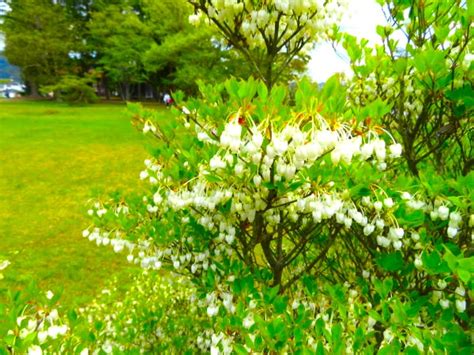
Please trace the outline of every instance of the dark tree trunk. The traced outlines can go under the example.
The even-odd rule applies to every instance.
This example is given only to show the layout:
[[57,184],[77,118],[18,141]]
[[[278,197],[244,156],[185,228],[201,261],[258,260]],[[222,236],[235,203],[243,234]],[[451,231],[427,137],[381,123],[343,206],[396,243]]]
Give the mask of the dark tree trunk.
[[40,97],[39,91],[37,83],[33,82],[29,82],[28,84],[30,92],[30,96],[35,98]]
[[107,75],[104,74],[102,77],[102,82],[103,90],[106,100],[110,100],[110,92],[108,80]]
[[130,98],[130,83],[128,82],[124,82],[120,85],[121,93],[121,97],[123,101],[128,101]]
[[143,84],[139,83],[137,85],[137,95],[138,101],[142,101],[142,85]]

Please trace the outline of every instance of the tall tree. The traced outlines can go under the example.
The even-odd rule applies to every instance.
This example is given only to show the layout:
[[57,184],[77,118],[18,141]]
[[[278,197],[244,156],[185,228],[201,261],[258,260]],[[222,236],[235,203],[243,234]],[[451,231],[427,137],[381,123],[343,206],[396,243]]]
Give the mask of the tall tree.
[[140,13],[134,6],[135,4],[131,1],[123,1],[119,3],[114,3],[98,7],[92,14],[91,20],[89,23],[89,29],[91,38],[89,44],[96,57],[98,63],[105,71],[110,79],[119,86],[120,92],[123,99],[128,100],[131,96],[131,85],[144,82],[146,79],[146,74],[142,62],[142,54],[150,47],[151,43],[148,26],[141,21],[140,17]]
[[71,61],[70,53],[75,47],[74,35],[74,26],[68,19],[64,7],[49,0],[12,0],[10,4],[11,11],[4,16],[1,29],[5,34],[5,55],[10,63],[21,68],[23,78],[28,86],[32,95],[38,95],[38,88],[43,85],[48,85],[57,82],[60,76],[66,73],[68,65]]
[[133,96],[132,88],[139,88],[141,83],[145,83],[161,91],[180,89],[191,93],[197,90],[196,80],[201,80],[214,82],[231,75],[245,77],[250,75],[248,68],[240,66],[241,61],[238,54],[229,50],[218,40],[219,36],[211,28],[202,28],[197,31],[188,21],[194,9],[184,0],[163,0],[158,2],[151,0],[138,1],[130,0],[96,2],[89,24],[90,47],[96,56],[96,61],[102,69],[109,80],[118,87],[123,99],[128,99]]
[[144,63],[147,70],[158,73],[160,77],[160,85],[169,87],[182,89],[192,93],[197,87],[196,82],[199,80],[211,82],[220,81],[230,76],[247,77],[251,74],[247,67],[242,67],[238,54],[230,50],[221,41],[217,40],[220,36],[211,28],[201,28],[197,30],[189,21],[189,17],[192,13],[192,7],[184,0],[163,0],[159,2],[151,0],[146,0],[144,8],[147,21],[154,41],[150,48],[144,55]]

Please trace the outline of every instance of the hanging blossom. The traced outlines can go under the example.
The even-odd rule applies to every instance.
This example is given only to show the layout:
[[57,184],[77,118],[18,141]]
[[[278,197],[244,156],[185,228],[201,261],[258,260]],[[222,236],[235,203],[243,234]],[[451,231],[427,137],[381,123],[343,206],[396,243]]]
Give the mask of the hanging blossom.
[[[142,218],[163,219],[163,214],[172,211],[180,219],[182,236],[169,245],[159,246],[151,237],[136,241],[128,240],[126,232],[104,230],[98,227],[85,230],[82,235],[100,245],[111,245],[116,252],[127,251],[127,259],[146,268],[160,269],[164,262],[169,262],[176,271],[188,271],[197,276],[209,268],[216,270],[216,263],[234,255],[234,249],[239,248],[236,236],[242,223],[253,223],[260,214],[265,224],[265,232],[271,235],[277,230],[283,213],[303,228],[314,223],[323,224],[331,220],[348,230],[359,225],[365,235],[373,237],[381,248],[400,250],[406,243],[407,233],[395,223],[392,216],[394,203],[389,196],[365,197],[362,205],[358,206],[343,189],[338,189],[334,182],[330,181],[315,188],[307,170],[319,163],[323,168],[328,159],[333,169],[354,164],[371,164],[378,167],[400,156],[401,150],[399,143],[387,142],[375,133],[354,136],[348,126],[342,124],[338,130],[331,129],[327,121],[318,114],[304,131],[295,119],[279,130],[273,129],[270,139],[267,134],[268,122],[256,124],[248,116],[248,125],[243,126],[239,119],[241,113],[237,112],[224,127],[221,134],[204,143],[217,147],[217,152],[198,166],[198,175],[179,188],[175,187],[161,164],[151,158],[145,161],[146,169],[140,174],[140,178],[148,181],[154,188],[152,195],[142,197],[146,211]],[[98,203],[89,213],[102,220],[109,209]],[[271,186],[277,183],[289,192],[277,196],[270,203]],[[195,238],[193,230],[195,224],[201,225],[208,234],[206,238]],[[128,206],[122,204],[114,212],[128,215]],[[218,308],[214,303],[208,306],[208,314],[214,315]],[[288,188],[296,182],[301,186],[295,189]],[[222,206],[230,203],[230,209],[223,210]]]
[[[195,8],[195,13],[189,16],[189,22],[196,25],[204,21],[211,23],[216,22],[223,25],[227,28],[226,36],[236,35],[235,38],[239,38],[251,48],[264,47],[270,42],[279,47],[289,49],[298,46],[303,42],[307,43],[322,39],[332,32],[332,26],[341,20],[346,1],[336,0],[325,1],[321,0],[278,0],[268,1],[230,0],[215,0],[201,1],[189,0]],[[278,32],[274,33],[277,27]]]

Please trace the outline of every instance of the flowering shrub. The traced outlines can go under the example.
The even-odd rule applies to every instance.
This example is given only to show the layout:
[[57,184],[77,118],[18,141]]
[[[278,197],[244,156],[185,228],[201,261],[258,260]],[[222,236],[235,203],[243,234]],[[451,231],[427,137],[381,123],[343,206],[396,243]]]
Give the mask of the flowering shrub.
[[380,26],[376,29],[383,43],[372,48],[365,40],[359,42],[349,34],[344,35],[344,45],[351,60],[354,76],[349,85],[349,98],[356,108],[373,105],[380,107],[378,115],[371,118],[378,120],[398,137],[404,148],[404,155],[411,173],[419,175],[419,165],[428,159],[432,160],[438,173],[467,175],[474,167],[473,150],[473,131],[470,122],[473,113],[472,70],[472,11],[466,1],[443,2],[419,0],[411,2],[396,1],[382,1],[389,25],[385,27]]
[[[158,138],[154,157],[146,160],[140,178],[150,184],[149,192],[140,198],[97,203],[90,211],[95,223],[83,235],[98,244],[111,245],[116,252],[126,251],[128,260],[148,269],[166,269],[188,276],[196,288],[190,301],[197,307],[196,315],[207,315],[209,323],[202,323],[204,337],[188,340],[188,345],[194,342],[204,351],[286,351],[326,349],[330,351],[370,349],[392,352],[410,348],[419,351],[452,349],[467,346],[467,290],[471,289],[472,258],[463,257],[471,238],[474,217],[469,215],[471,204],[462,197],[472,194],[472,174],[451,187],[450,195],[430,200],[430,190],[405,191],[410,181],[394,178],[389,169],[402,153],[400,145],[383,131],[367,128],[354,120],[325,119],[318,112],[321,103],[306,82],[295,93],[296,106],[285,105],[286,89],[276,86],[269,92],[263,83],[229,81],[220,88],[203,87],[203,98],[186,102],[174,122],[162,122],[155,112],[131,106],[135,122],[145,133]],[[438,341],[447,331],[450,335],[449,341]]]

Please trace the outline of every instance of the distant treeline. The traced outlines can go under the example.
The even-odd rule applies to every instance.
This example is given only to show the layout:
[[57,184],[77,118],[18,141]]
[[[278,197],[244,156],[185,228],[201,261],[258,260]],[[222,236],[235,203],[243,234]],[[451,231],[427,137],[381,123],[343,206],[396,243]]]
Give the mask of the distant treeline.
[[[251,72],[238,53],[234,52],[216,33],[205,27],[196,28],[187,20],[194,10],[186,0],[141,1],[137,0],[11,0],[11,11],[4,15],[0,29],[5,35],[5,55],[9,63],[21,68],[21,77],[31,95],[45,94],[49,88],[82,80],[95,89],[98,94],[105,97],[118,96],[125,100],[132,99],[159,98],[161,93],[179,89],[189,93],[195,93],[198,81],[216,82],[232,76],[239,77],[248,77]],[[3,73],[5,61],[0,61],[0,72]]]

